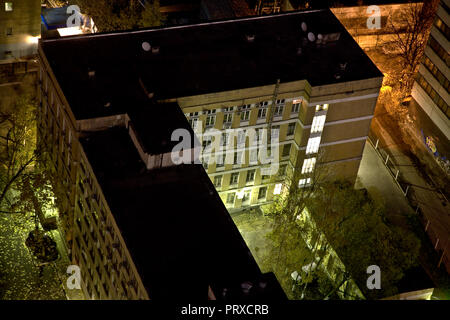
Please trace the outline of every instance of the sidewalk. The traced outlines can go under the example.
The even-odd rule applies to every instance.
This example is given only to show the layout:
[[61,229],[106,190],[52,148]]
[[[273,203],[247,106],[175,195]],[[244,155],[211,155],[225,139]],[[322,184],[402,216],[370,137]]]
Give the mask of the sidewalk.
[[396,142],[382,126],[376,117],[372,122],[373,131],[381,133],[377,137],[379,140],[378,147],[383,150],[390,156],[390,160],[401,173],[400,184],[404,187],[403,191],[406,195],[410,203],[421,212],[425,230],[428,234],[432,242],[435,249],[441,258],[441,264],[445,264],[448,273],[450,273],[450,206],[445,196],[428,183],[424,172],[420,172],[405,150],[409,150],[404,145]]

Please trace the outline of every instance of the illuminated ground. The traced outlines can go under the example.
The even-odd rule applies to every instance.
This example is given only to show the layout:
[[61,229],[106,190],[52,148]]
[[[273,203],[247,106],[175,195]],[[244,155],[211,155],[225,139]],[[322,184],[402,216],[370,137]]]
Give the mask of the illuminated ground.
[[48,299],[55,300],[67,299],[61,283],[53,265],[49,265],[45,266],[41,277],[39,274],[39,268],[34,265],[32,258],[24,243],[28,233],[26,230],[32,230],[33,226],[30,222],[26,224],[26,229],[17,227],[14,222],[19,222],[19,218],[14,218],[6,214],[0,214],[0,265],[6,285],[3,294],[0,299],[7,300],[41,300]]

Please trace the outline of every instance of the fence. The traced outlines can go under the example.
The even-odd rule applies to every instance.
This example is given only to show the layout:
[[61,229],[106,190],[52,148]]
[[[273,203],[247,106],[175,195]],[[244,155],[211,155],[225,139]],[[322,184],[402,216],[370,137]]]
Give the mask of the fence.
[[[437,252],[439,256],[438,269],[443,263],[450,274],[450,256],[447,247],[450,243],[450,235],[447,235],[447,239],[440,239],[435,229],[435,225],[428,219],[424,213],[422,208],[410,188],[412,185],[408,182],[404,178],[401,172],[397,167],[392,158],[387,151],[380,147],[380,139],[370,130],[368,138],[369,143],[373,146],[377,154],[380,156],[389,172],[407,200],[410,206],[414,209],[426,232],[434,248]],[[442,193],[440,194],[447,200]]]

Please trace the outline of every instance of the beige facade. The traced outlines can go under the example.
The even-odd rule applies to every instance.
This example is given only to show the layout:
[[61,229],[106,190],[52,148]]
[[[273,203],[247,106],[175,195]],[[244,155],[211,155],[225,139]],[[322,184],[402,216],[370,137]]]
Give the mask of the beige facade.
[[[236,138],[229,140],[225,151],[211,149],[203,152],[205,168],[227,207],[231,210],[268,203],[272,201],[274,195],[285,187],[286,175],[292,175],[294,170],[303,170],[305,180],[309,178],[315,166],[304,169],[305,158],[322,165],[326,164],[330,170],[330,178],[340,178],[355,181],[381,84],[381,77],[366,80],[312,87],[307,80],[299,81],[268,86],[181,98],[176,100],[203,142],[208,140],[206,132],[214,129]],[[252,141],[252,135],[248,135],[244,146],[239,144],[239,132],[268,129],[270,122],[272,131],[278,129],[278,158],[270,163],[278,162],[278,170],[275,174],[264,175],[261,170],[268,165],[261,162],[260,153],[265,151],[266,144]],[[218,159],[224,152],[228,158],[224,165],[218,164]],[[255,152],[259,152],[258,162],[254,162]],[[264,117],[259,110],[272,108],[266,112]],[[243,163],[236,163],[236,155],[241,159]],[[271,122],[269,114],[273,114]],[[277,97],[273,99],[275,91]]]
[[42,3],[38,0],[11,0],[0,2],[0,60],[13,59],[17,59],[37,53],[37,38],[40,34],[41,30],[40,12]]

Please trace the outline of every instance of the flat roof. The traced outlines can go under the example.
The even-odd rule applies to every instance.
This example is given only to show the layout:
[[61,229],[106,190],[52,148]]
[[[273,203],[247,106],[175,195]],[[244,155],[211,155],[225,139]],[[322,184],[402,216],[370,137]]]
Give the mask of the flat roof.
[[[348,33],[330,10],[300,11],[271,15],[215,21],[198,24],[130,31],[74,36],[57,39],[40,40],[40,45],[77,119],[95,118],[100,113],[109,114],[102,107],[107,104],[125,109],[130,106],[148,102],[138,98],[151,92],[156,100],[174,98],[275,84],[279,78],[281,83],[302,80],[306,80],[313,86],[382,77],[382,74]],[[339,34],[339,40],[318,44],[319,33],[324,38],[331,34]],[[314,35],[315,41],[307,40],[310,32]],[[247,36],[254,36],[253,41],[248,41]],[[302,28],[302,22],[306,29],[306,33]]]
[[201,165],[182,165],[155,170],[147,170],[129,136],[128,131],[125,127],[113,127],[104,131],[94,132],[80,140],[131,255],[151,299],[175,299],[179,298],[206,299],[209,284],[218,295],[225,289],[235,297],[240,297],[240,285],[245,281],[251,281],[256,289],[261,289],[261,296],[281,299],[285,297],[275,278],[267,280],[268,286],[263,290],[258,286],[258,282],[268,278],[262,275],[248,248]]

